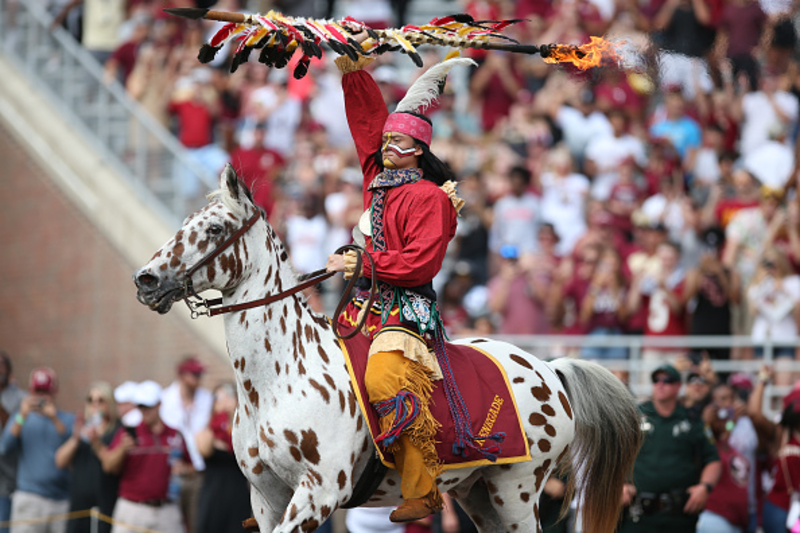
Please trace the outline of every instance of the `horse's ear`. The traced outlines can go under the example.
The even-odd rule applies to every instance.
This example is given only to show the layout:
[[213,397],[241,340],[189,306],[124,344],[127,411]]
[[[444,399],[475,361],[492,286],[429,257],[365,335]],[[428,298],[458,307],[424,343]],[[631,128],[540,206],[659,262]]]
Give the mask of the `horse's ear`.
[[233,198],[239,199],[239,194],[240,190],[238,177],[230,162],[225,167],[220,176],[220,188],[229,192]]

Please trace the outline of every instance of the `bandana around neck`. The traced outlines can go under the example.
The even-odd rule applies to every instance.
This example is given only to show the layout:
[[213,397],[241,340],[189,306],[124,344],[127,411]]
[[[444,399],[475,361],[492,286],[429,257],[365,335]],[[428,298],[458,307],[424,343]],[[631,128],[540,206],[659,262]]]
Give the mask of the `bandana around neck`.
[[372,180],[368,186],[368,190],[373,190],[383,188],[390,188],[418,181],[422,178],[423,174],[422,169],[416,167],[403,169],[386,169]]

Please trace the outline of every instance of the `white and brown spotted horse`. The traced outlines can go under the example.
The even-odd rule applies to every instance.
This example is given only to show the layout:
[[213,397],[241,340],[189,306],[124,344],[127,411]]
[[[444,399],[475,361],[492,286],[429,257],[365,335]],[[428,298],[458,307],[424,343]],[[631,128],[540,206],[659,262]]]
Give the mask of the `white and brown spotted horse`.
[[[239,402],[233,429],[234,451],[242,471],[250,482],[252,510],[261,532],[312,532],[348,499],[373,450],[365,419],[358,406],[340,346],[326,317],[313,312],[299,292],[271,304],[228,314],[223,317],[229,355],[234,369]],[[632,466],[639,445],[638,419],[633,399],[623,385],[601,366],[580,360],[564,359],[546,363],[508,343],[484,339],[461,340],[478,344],[504,366],[523,421],[533,460],[529,462],[445,470],[437,483],[461,504],[481,532],[541,531],[537,502],[546,480],[563,458],[571,460],[583,501],[584,532],[611,533],[617,522],[622,485]],[[220,190],[209,195],[210,203],[186,219],[182,229],[134,275],[140,301],[163,315],[187,292],[186,274],[190,271],[192,291],[220,290],[226,305],[258,299],[298,284],[285,249],[264,216],[253,205],[250,195],[229,166],[220,176]],[[395,470],[390,470],[366,505],[389,506],[401,503],[400,480]],[[200,269],[190,268],[242,228],[247,220],[253,222],[229,247]]]

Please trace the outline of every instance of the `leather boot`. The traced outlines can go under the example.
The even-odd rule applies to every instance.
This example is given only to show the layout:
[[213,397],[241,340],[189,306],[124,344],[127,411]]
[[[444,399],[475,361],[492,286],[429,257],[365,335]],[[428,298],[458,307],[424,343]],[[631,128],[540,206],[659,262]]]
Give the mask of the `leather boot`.
[[251,517],[243,521],[242,524],[243,530],[247,532],[260,532],[259,526],[254,518]]
[[395,523],[410,522],[424,518],[434,513],[441,511],[442,507],[437,501],[441,501],[441,497],[438,493],[438,488],[434,487],[428,495],[420,498],[413,498],[405,499],[403,503],[390,514],[390,521]]

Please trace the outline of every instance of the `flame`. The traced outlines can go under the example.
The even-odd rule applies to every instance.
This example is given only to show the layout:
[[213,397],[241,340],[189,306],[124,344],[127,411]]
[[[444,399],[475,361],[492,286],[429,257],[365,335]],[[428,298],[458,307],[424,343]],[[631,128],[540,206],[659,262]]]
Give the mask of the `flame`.
[[549,53],[543,58],[546,63],[571,63],[582,70],[608,63],[618,63],[623,59],[618,52],[618,45],[599,37],[591,36],[589,43],[580,46],[564,45],[552,45],[549,49]]

